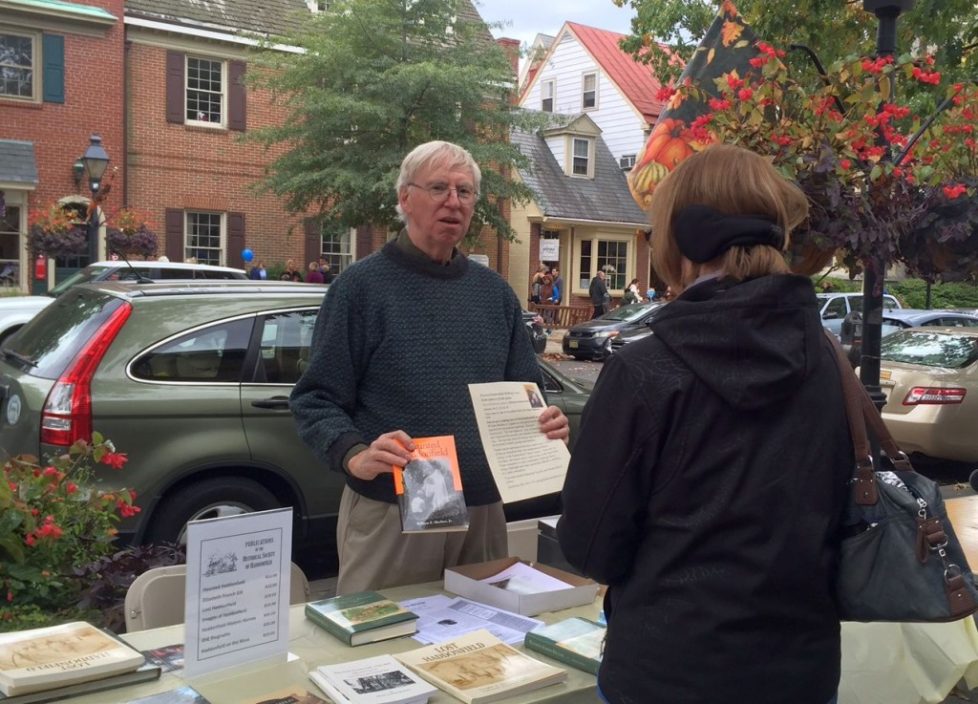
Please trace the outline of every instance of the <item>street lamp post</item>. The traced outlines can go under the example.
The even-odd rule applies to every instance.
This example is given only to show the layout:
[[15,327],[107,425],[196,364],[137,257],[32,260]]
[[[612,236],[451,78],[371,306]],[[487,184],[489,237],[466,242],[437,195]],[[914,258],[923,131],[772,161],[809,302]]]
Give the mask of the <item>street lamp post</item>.
[[[865,262],[863,288],[863,313],[860,370],[860,378],[879,410],[887,400],[880,386],[880,362],[883,292],[886,262],[880,256],[874,255]],[[897,19],[902,12],[912,9],[915,0],[863,0],[864,9],[875,14],[878,20],[876,53],[878,57],[892,55],[896,52],[896,31]]]
[[98,249],[99,233],[101,224],[97,197],[102,185],[102,180],[110,159],[102,144],[102,137],[93,133],[90,137],[90,144],[81,158],[85,174],[87,175],[92,196],[92,205],[90,209],[88,222],[89,250],[89,259],[90,263],[98,260]]

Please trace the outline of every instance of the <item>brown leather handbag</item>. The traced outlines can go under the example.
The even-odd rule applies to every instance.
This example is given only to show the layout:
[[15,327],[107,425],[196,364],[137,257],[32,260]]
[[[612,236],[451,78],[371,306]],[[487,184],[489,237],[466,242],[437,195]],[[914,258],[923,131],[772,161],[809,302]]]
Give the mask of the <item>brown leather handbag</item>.
[[[865,389],[856,377],[839,343],[831,333],[825,332],[832,346],[841,377],[847,416],[854,447],[854,471],[850,484],[852,489],[844,516],[840,566],[835,587],[840,619],[852,621],[941,622],[958,620],[978,610],[978,593],[974,577],[948,518],[939,487],[934,481],[915,472],[907,456],[897,446]],[[874,468],[867,428],[878,441],[884,455],[885,468]]]

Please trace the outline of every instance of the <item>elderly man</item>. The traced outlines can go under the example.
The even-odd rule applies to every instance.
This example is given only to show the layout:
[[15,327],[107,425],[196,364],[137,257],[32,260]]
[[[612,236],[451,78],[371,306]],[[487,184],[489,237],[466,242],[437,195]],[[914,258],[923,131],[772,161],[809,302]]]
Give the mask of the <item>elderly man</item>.
[[[291,404],[300,436],[332,468],[347,475],[338,517],[339,594],[440,579],[445,567],[503,557],[508,551],[503,507],[484,454],[466,385],[505,380],[540,382],[540,371],[522,321],[521,306],[513,290],[492,270],[470,261],[455,248],[469,229],[480,187],[481,171],[467,151],[447,142],[429,142],[414,149],[402,162],[397,184],[398,209],[406,228],[379,251],[345,269],[328,291],[317,321],[310,365],[292,392]],[[402,534],[391,474],[392,465],[405,466],[415,437],[450,435],[455,437],[470,525],[466,533]],[[539,430],[550,438],[567,439],[568,419],[553,405],[540,411]]]
[[610,295],[608,291],[605,272],[600,269],[591,281],[589,287],[589,295],[594,309],[592,319],[597,318],[605,313],[610,300]]

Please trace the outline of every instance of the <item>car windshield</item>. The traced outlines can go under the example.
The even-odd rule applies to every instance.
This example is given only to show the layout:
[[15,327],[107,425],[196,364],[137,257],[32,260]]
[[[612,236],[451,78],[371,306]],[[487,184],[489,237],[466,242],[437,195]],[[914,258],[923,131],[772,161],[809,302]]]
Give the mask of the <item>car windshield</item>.
[[55,298],[69,289],[77,285],[99,280],[101,275],[108,271],[109,266],[100,266],[90,265],[73,273],[50,290],[47,295]]
[[3,352],[26,365],[28,373],[41,378],[56,379],[61,375],[85,343],[94,336],[105,320],[124,302],[120,299],[100,292],[83,291],[75,290],[70,291],[42,310],[26,325],[4,343]]
[[932,367],[953,368],[963,368],[978,360],[978,337],[916,330],[904,330],[885,337],[881,343],[881,360],[902,362]]
[[633,322],[641,317],[650,310],[658,306],[654,304],[632,304],[621,306],[601,316],[600,320],[610,321]]

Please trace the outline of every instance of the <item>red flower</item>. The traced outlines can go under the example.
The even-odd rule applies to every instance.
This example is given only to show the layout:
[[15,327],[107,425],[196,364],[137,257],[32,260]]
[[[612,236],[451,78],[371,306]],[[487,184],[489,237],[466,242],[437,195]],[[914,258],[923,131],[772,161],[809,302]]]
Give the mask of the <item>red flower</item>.
[[660,102],[668,102],[676,92],[676,88],[669,86],[661,86],[658,90],[656,94],[656,100]]
[[14,595],[12,591],[8,589],[7,596],[6,594],[6,599],[8,603],[13,601],[14,599]]
[[123,453],[109,452],[104,455],[102,459],[102,463],[120,471],[128,460],[127,454]]
[[723,111],[728,110],[731,106],[731,102],[725,99],[711,98],[708,102],[710,109],[716,111]]
[[943,188],[944,195],[950,200],[954,200],[967,192],[967,187],[962,184],[956,184],[954,185],[950,185]]
[[72,494],[76,493],[78,489],[77,485],[72,482],[68,482],[66,486],[66,491],[68,494]]
[[34,533],[28,533],[25,538],[26,545],[31,546],[35,546],[36,540]]
[[769,60],[766,56],[757,56],[749,59],[748,63],[755,68],[760,68],[764,66]]
[[753,97],[753,90],[750,88],[742,88],[738,93],[738,97],[740,100],[745,102],[749,100]]
[[727,83],[731,90],[735,91],[738,90],[744,86],[745,82],[744,80],[739,78],[733,73],[729,73],[726,77]]
[[842,170],[847,171],[851,168],[852,164],[851,160],[847,159],[840,159],[839,165]]
[[59,538],[64,534],[61,528],[52,522],[47,522],[35,531],[38,537],[55,539]]
[[18,490],[18,485],[16,482],[10,481],[12,482],[8,482],[9,487],[11,491],[16,493]]

